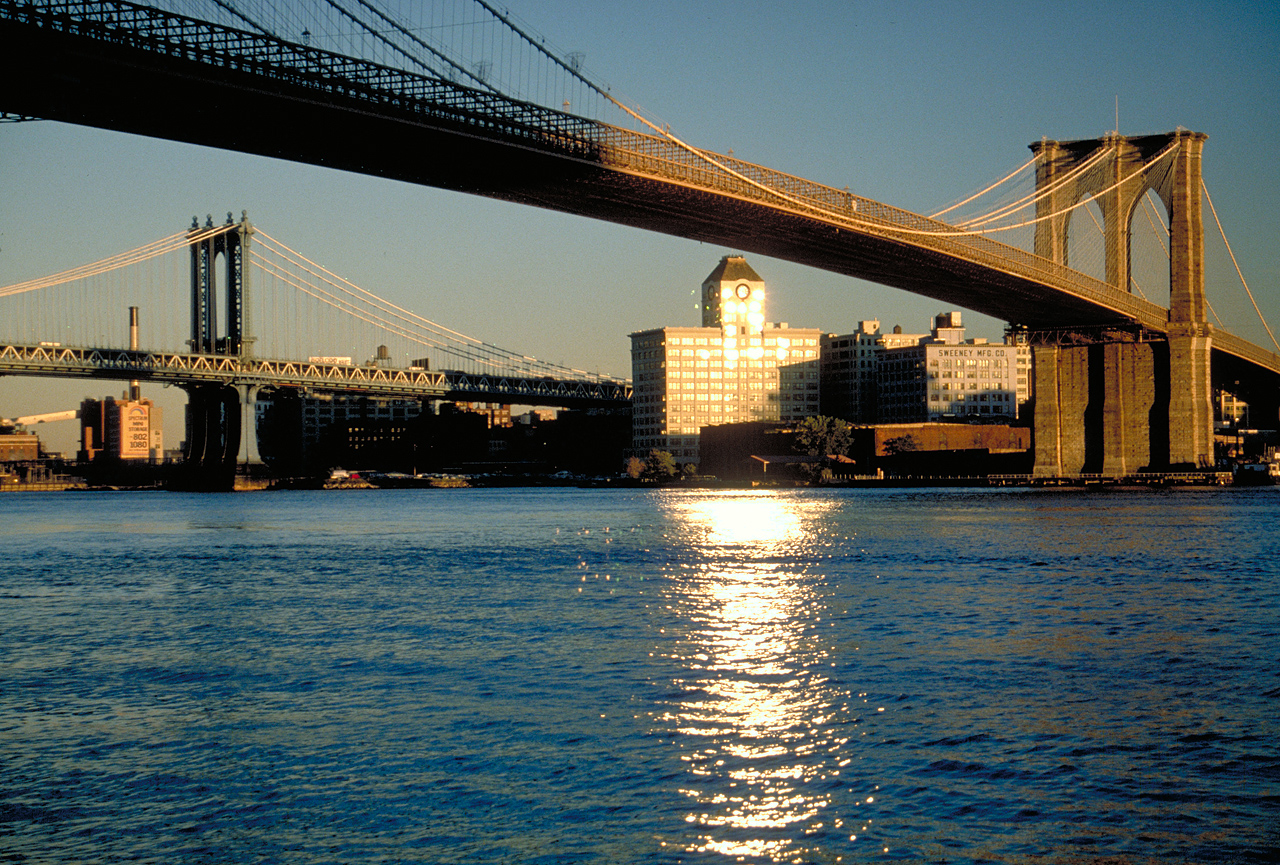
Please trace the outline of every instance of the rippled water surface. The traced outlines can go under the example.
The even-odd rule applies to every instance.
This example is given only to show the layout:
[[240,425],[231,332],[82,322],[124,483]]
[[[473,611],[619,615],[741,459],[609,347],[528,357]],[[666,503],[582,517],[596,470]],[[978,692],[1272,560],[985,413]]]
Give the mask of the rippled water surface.
[[13,493],[0,498],[0,861],[33,862],[1051,862],[1270,862],[1280,853],[1280,490],[1204,490],[1079,493],[944,490],[724,492],[568,490],[247,493],[239,495]]

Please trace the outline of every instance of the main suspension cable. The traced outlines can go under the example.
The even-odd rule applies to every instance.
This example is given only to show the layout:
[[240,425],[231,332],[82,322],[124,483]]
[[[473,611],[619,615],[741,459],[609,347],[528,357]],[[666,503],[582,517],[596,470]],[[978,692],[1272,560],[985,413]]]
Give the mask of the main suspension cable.
[[1262,314],[1252,293],[1248,286],[1227,238],[1203,179],[1201,177],[1201,186],[1227,250],[1242,284],[1263,326],[1279,352],[1280,346]]

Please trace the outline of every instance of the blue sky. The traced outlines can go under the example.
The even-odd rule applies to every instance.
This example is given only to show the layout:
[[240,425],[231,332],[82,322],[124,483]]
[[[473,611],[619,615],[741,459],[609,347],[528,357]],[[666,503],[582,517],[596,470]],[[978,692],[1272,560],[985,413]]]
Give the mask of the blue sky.
[[[1242,268],[1267,318],[1280,321],[1280,218],[1272,205],[1280,189],[1280,163],[1265,153],[1280,131],[1280,6],[1234,2],[1111,3],[673,2],[610,4],[572,0],[512,0],[510,10],[562,49],[582,51],[587,73],[686,141],[924,213],[976,191],[1024,162],[1032,140],[1097,138],[1115,127],[1116,100],[1123,134],[1157,133],[1184,127],[1207,133],[1203,174]],[[0,285],[85,263],[183,229],[193,216],[245,210],[265,231],[361,285],[455,329],[499,345],[581,368],[629,376],[629,331],[697,321],[691,293],[728,249],[530,208],[257,157],[47,122],[0,125]],[[748,259],[770,286],[771,319],[844,333],[865,317],[922,331],[939,306],[932,300],[759,256]],[[101,383],[0,380],[0,417],[72,406],[83,396],[110,393]],[[1000,322],[969,316],[970,335],[999,337]],[[170,418],[169,444],[180,440],[180,410]],[[1256,340],[1266,334],[1233,324]]]

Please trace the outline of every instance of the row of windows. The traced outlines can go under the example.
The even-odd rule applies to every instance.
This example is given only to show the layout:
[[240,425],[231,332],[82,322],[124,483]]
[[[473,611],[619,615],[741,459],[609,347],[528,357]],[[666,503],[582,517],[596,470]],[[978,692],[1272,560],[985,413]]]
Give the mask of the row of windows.
[[1013,412],[1011,408],[1002,406],[982,405],[963,405],[959,404],[953,405],[949,404],[938,408],[930,407],[929,414],[934,415],[953,415],[958,412],[968,414],[991,414],[1011,416]]
[[[968,401],[990,402],[1013,402],[1013,395],[1005,393],[995,393],[993,394],[982,393],[974,395],[968,395]],[[929,397],[930,402],[949,401],[953,399],[957,401],[966,401],[966,394],[940,393],[931,393]]]
[[827,352],[825,356],[842,360],[852,358],[873,358],[881,353],[878,349],[858,349],[833,351],[830,346],[826,346]]
[[[691,411],[696,404],[701,410],[710,405],[712,409],[719,410],[722,403],[728,408],[744,402],[760,402],[764,396],[771,402],[783,401],[796,402],[819,402],[819,395],[815,392],[778,394],[771,391],[763,394],[758,392],[743,395],[699,394],[672,394],[669,412]],[[661,413],[661,408],[650,411],[645,409],[644,414]]]
[[929,379],[936,379],[940,377],[943,379],[959,378],[974,379],[979,379],[991,381],[1002,380],[1008,378],[1008,373],[1004,371],[983,370],[971,371],[963,371],[957,370],[953,372],[949,370],[945,370],[940,373],[936,372],[929,372]]
[[[800,367],[817,369],[817,360],[806,361],[802,359],[780,363],[773,359],[753,359],[741,357],[734,359],[686,359],[674,358],[665,364],[658,364],[649,368],[661,368],[665,366],[674,369],[686,368],[723,369],[731,370],[744,369],[759,369],[768,370]],[[645,367],[637,365],[632,369],[641,369]],[[801,352],[792,352],[792,355],[799,356]],[[805,353],[812,356],[812,352]]]
[[[977,368],[984,369],[992,367],[1005,367],[1009,366],[1007,358],[1001,357],[994,358],[958,359],[954,360],[954,368]],[[946,369],[953,368],[953,361],[949,359],[942,359],[940,363],[938,359],[932,359],[928,362],[930,367],[939,367]]]
[[725,381],[718,379],[709,380],[701,379],[696,380],[671,381],[668,386],[668,390],[691,390],[730,391],[746,389],[755,390],[763,389],[776,390],[816,390],[820,387],[817,382],[810,382],[792,381],[781,383],[775,380]]
[[[724,378],[724,374],[720,369],[703,371],[697,366],[691,371],[673,370],[668,377],[672,379],[719,379]],[[729,377],[736,380],[746,379],[761,380],[766,377],[766,371],[758,370],[744,370]],[[769,371],[768,377],[772,379],[772,371]],[[779,376],[787,379],[790,376]]]
[[[672,337],[669,341],[670,345],[691,346],[712,346],[720,344],[720,340],[716,338],[700,337]],[[819,341],[815,338],[796,338],[781,336],[769,336],[764,338],[764,345],[775,345],[779,339],[784,340],[784,345],[788,344],[792,346],[817,346]],[[752,344],[759,345],[759,338],[752,339]]]
[[[666,363],[673,367],[683,364],[688,365],[696,360],[699,366],[707,366],[709,362],[715,366],[736,361],[745,365],[749,362],[754,366],[778,367],[799,365],[807,360],[809,365],[816,366],[817,351],[810,349],[778,349],[776,358],[772,350],[764,350],[756,346],[750,349],[730,347],[724,351],[701,349],[696,350],[686,349],[680,354],[672,353]],[[643,363],[633,364],[633,369],[660,368],[663,364],[659,362],[650,362],[647,368]]]
[[991,390],[991,388],[979,388],[979,382],[973,382],[966,384],[957,382],[953,383],[945,382],[940,383],[934,382],[930,384],[930,390],[935,391],[964,391],[962,390],[976,391],[980,390],[986,392]]

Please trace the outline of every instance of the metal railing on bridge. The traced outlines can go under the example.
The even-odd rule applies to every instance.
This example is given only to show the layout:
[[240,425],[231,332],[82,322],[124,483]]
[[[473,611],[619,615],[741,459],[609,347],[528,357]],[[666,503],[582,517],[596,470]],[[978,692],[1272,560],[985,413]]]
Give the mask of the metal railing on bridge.
[[334,98],[367,103],[385,112],[402,112],[424,119],[457,123],[496,135],[522,140],[567,155],[587,156],[594,145],[586,131],[597,125],[594,121],[473,88],[251,32],[235,29],[120,0],[98,0],[91,2],[53,2],[49,0],[0,0],[0,19],[150,53],[173,60],[195,62],[234,73],[245,73]]

